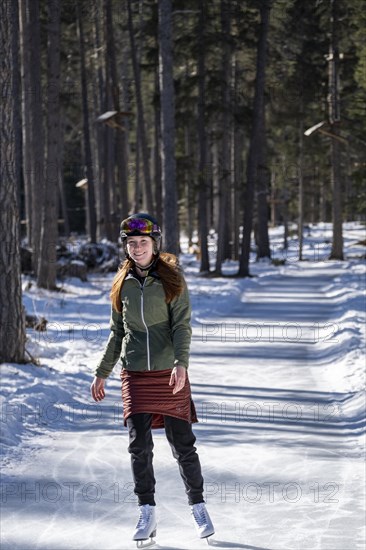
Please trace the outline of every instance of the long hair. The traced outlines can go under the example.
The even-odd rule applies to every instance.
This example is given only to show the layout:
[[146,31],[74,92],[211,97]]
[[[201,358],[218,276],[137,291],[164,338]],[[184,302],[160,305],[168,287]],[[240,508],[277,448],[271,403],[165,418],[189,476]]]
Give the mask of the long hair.
[[[184,288],[184,279],[179,269],[177,256],[169,253],[160,253],[155,268],[161,280],[165,294],[165,302],[169,304],[173,299],[181,294]],[[113,310],[120,312],[122,311],[121,294],[121,290],[129,270],[133,267],[134,263],[131,259],[126,258],[114,278],[110,294]]]

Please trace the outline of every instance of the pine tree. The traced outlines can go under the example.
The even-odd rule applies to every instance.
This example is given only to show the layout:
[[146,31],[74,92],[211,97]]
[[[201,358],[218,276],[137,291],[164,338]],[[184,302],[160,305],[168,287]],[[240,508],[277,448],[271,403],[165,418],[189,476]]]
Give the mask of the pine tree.
[[20,101],[19,93],[18,72],[14,71],[14,67],[18,67],[19,30],[18,21],[18,2],[13,0],[7,0],[0,3],[0,18],[2,65],[1,78],[0,135],[0,245],[0,362],[23,362],[25,350],[25,328],[22,295],[20,264],[19,209],[17,198],[17,180],[19,172],[15,162],[19,156],[17,134],[16,112]]

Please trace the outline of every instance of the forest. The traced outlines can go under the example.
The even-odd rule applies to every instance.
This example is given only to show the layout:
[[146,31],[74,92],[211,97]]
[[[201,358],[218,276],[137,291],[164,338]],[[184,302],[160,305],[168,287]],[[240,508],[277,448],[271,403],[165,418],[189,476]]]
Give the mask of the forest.
[[[2,305],[12,303],[11,309],[2,306],[1,323],[18,335],[21,322],[20,250],[30,251],[32,272],[40,288],[57,289],[57,257],[61,244],[80,234],[91,243],[118,242],[120,221],[135,211],[150,211],[162,224],[165,249],[178,255],[181,235],[186,235],[191,249],[199,252],[201,274],[220,276],[226,259],[238,261],[238,277],[250,276],[250,252],[258,259],[271,257],[267,228],[284,224],[284,250],[292,234],[298,241],[301,260],[303,231],[307,224],[330,221],[333,227],[331,259],[343,260],[342,222],[349,220],[365,221],[365,201],[362,190],[366,175],[366,40],[366,18],[363,0],[210,0],[4,0],[0,8],[2,64],[0,228]],[[22,346],[16,338],[7,358],[20,358]],[[215,238],[215,266],[209,264],[209,246]]]

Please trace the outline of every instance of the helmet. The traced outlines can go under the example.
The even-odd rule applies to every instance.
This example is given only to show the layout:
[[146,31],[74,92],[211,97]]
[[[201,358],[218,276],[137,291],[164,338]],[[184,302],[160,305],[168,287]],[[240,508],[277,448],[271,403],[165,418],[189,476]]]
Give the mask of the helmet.
[[121,227],[120,235],[122,239],[131,236],[149,236],[153,238],[161,238],[161,230],[155,218],[146,213],[138,213],[130,216],[121,222]]
[[157,220],[147,213],[138,213],[130,216],[121,222],[120,229],[120,236],[126,253],[127,255],[126,245],[128,236],[150,236],[155,242],[154,253],[158,254],[161,242],[161,230],[157,222]]

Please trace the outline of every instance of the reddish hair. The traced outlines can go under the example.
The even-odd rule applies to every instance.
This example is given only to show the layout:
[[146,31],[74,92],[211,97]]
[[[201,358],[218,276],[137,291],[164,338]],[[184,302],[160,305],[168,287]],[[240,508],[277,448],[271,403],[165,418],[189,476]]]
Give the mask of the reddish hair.
[[[156,271],[161,280],[165,294],[165,300],[168,305],[171,301],[182,293],[184,288],[184,279],[180,272],[178,264],[178,260],[175,255],[161,252],[155,266]],[[110,294],[113,310],[120,312],[122,311],[121,292],[125,279],[131,268],[133,267],[134,263],[131,259],[126,258],[114,278]]]

